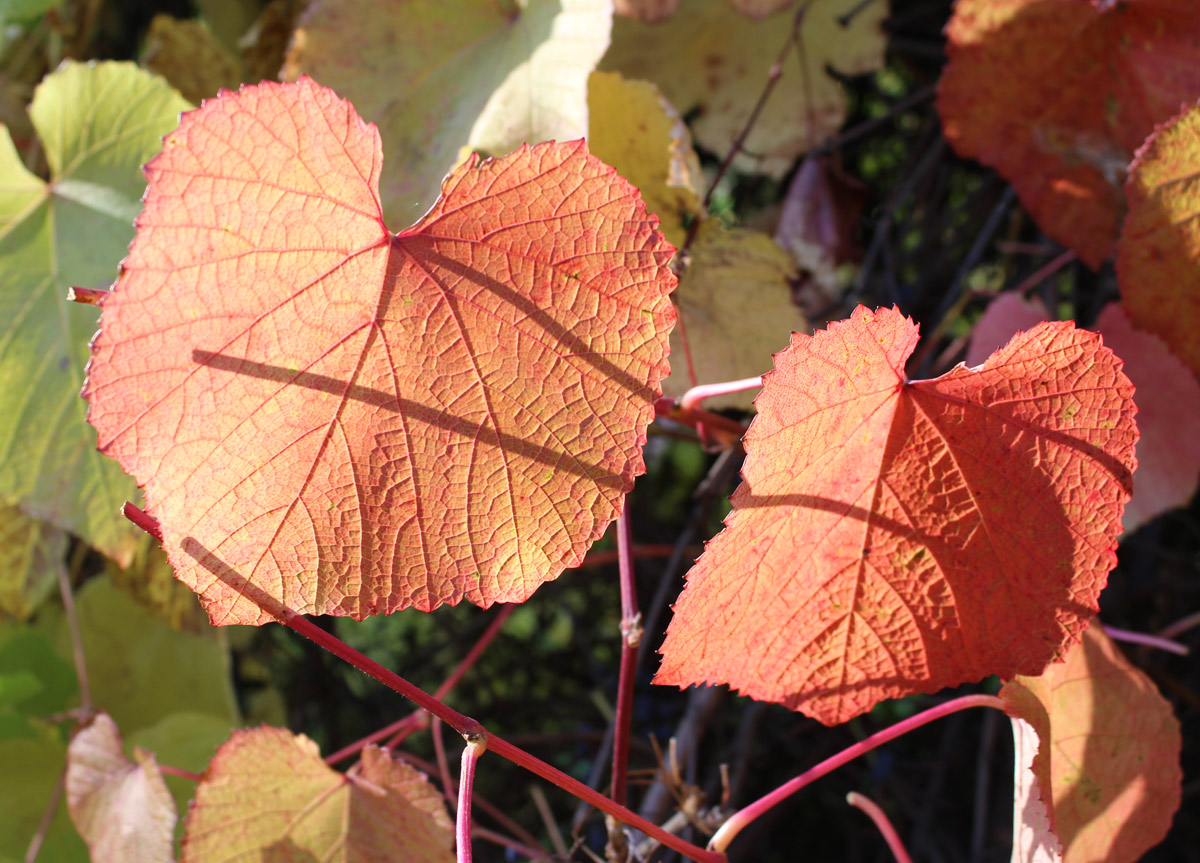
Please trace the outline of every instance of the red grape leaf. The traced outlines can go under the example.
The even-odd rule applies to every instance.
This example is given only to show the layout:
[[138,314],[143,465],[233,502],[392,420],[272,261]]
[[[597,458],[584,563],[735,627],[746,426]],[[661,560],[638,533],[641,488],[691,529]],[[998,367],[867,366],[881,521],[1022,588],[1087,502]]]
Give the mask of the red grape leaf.
[[1032,766],[1044,801],[1049,801],[1049,822],[1062,843],[1064,863],[1102,860],[1108,863],[1130,863],[1163,839],[1181,802],[1180,727],[1169,705],[1146,675],[1131,665],[1098,626],[1092,626],[1066,655],[1064,663],[1049,666],[1039,677],[1019,677],[1006,683],[1000,693],[1011,714],[1028,722],[1037,732],[1041,744]]
[[939,85],[938,104],[946,136],[958,153],[994,167],[1009,181],[1044,232],[1073,249],[1088,266],[1096,269],[1111,255],[1124,205],[1120,185],[1132,154],[1157,123],[1169,118],[1200,89],[1200,65],[1194,61],[1200,30],[1193,0],[1059,0],[959,0],[947,29],[948,64]]
[[[1200,383],[1179,359],[1172,354],[1157,336],[1133,329],[1121,304],[1111,303],[1103,309],[1093,329],[1103,336],[1105,344],[1123,360],[1123,371],[1136,388],[1137,422],[1140,435],[1136,451],[1138,467],[1134,480],[1132,497],[1125,508],[1122,520],[1125,531],[1132,531],[1164,512],[1188,504],[1200,483]],[[1011,291],[996,298],[975,325],[965,363],[970,366],[980,363],[997,347],[1006,342],[1018,331],[1051,319],[1040,300],[1024,300]]]
[[540,144],[499,160],[470,161],[447,176],[442,198],[416,226],[393,236],[382,223],[377,188],[382,153],[377,133],[331,92],[304,78],[296,84],[265,84],[222,96],[187,114],[147,169],[149,187],[136,238],[113,292],[106,298],[85,391],[102,448],[144,484],[148,511],[159,519],[175,574],[199,594],[214,624],[263,623],[281,611],[361,617],[411,606],[429,610],[443,603],[520,601],[581,557],[617,513],[642,464],[641,449],[666,364],[674,279],[666,265],[673,253],[631,186],[587,152],[583,142]]
[[659,684],[728,683],[752,698],[783,703],[829,724],[845,721],[886,698],[925,692],[994,674],[1038,673],[1078,637],[1097,607],[1097,597],[1114,562],[1122,505],[1128,500],[1136,437],[1131,386],[1098,336],[1064,323],[1044,324],[1016,338],[975,372],[961,365],[937,380],[907,382],[902,369],[917,340],[917,327],[895,310],[870,311],[860,306],[851,318],[813,336],[794,334],[756,400],[758,414],[745,438],[747,457],[726,525],[691,571],[664,644]]
[[124,863],[136,860],[145,863],[172,863],[174,829],[177,817],[174,800],[168,790],[153,754],[135,749],[136,763],[126,758],[116,723],[106,714],[101,713],[72,739],[68,752],[66,778],[66,795],[71,818],[88,845],[92,863]]
[[449,863],[453,860],[453,829],[441,796],[423,774],[374,745],[364,749],[360,769],[351,774],[336,773],[321,760],[316,743],[282,729],[265,727],[238,731],[218,751],[198,788],[187,820],[181,863],[204,863],[236,859],[240,861],[315,860],[410,861],[414,863]]
[[1136,155],[1125,189],[1130,206],[1118,244],[1116,267],[1123,301],[1134,326],[1158,334],[1196,376],[1200,378],[1200,287],[1195,276],[1200,263],[1200,223],[1197,219],[1197,176],[1200,172],[1200,107],[1196,105],[1155,131]]

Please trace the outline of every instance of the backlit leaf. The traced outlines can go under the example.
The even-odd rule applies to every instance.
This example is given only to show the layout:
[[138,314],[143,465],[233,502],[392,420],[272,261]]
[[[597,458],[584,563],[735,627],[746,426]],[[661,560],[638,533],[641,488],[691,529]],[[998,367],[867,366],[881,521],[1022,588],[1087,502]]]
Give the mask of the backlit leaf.
[[960,366],[937,380],[906,382],[902,369],[917,340],[917,327],[894,310],[869,311],[859,306],[851,318],[813,336],[798,334],[776,360],[756,404],[758,414],[745,438],[747,457],[724,531],[713,540],[690,573],[664,644],[660,684],[727,683],[753,698],[784,703],[829,724],[845,721],[886,698],[929,691],[994,674],[1038,673],[1076,640],[1090,618],[1115,557],[1121,510],[1128,498],[1136,437],[1130,386],[1099,337],[1065,323],[1044,324],[1017,337],[977,371]]
[[939,86],[938,103],[945,134],[958,153],[996,168],[1011,184],[1045,233],[1072,249],[1094,270],[1112,254],[1123,208],[1121,185],[1127,165],[1145,136],[1200,92],[1200,65],[1194,61],[1200,30],[1194,0],[1053,0],[958,0],[947,30],[949,60]]
[[376,189],[382,159],[378,134],[330,91],[306,79],[296,84],[265,84],[221,97],[187,116],[146,171],[151,180],[137,238],[104,311],[86,391],[102,448],[144,482],[149,511],[159,519],[176,576],[197,591],[215,623],[262,623],[285,611],[363,616],[413,606],[428,610],[442,603],[520,601],[581,557],[619,511],[623,495],[643,468],[641,447],[664,372],[674,279],[666,265],[673,253],[632,188],[577,143],[539,145],[503,159],[465,164],[446,179],[443,198],[419,224],[394,236],[383,225]]
[[25,170],[5,131],[0,129],[0,363],[0,494],[28,513],[77,534],[108,555],[127,565],[137,533],[119,514],[120,505],[137,494],[133,481],[95,451],[95,435],[85,422],[86,407],[78,398],[88,354],[87,343],[95,328],[95,310],[67,304],[66,293],[69,286],[102,287],[112,281],[115,266],[128,247],[145,183],[139,166],[160,147],[161,137],[176,125],[179,112],[190,106],[163,81],[130,64],[108,63],[92,65],[68,64],[44,79],[29,110],[44,147],[51,174],[49,185]]
[[1050,824],[1062,843],[1064,863],[1131,863],[1164,838],[1181,801],[1180,727],[1168,703],[1145,674],[1131,665],[1098,626],[1091,626],[1061,664],[1052,664],[1038,677],[1021,676],[1005,684],[1000,693],[1010,713],[1031,724],[1041,742],[1032,766],[1043,801],[1048,801]]
[[[780,11],[759,21],[738,12],[728,0],[691,0],[667,20],[653,25],[621,17],[613,22],[613,44],[600,67],[654,82],[677,109],[686,115],[699,108],[693,127],[697,143],[718,154],[726,154],[742,130],[767,81],[772,64],[789,35],[797,8],[795,0]],[[887,0],[870,0],[864,7],[860,0],[812,0],[799,33],[804,46],[802,55],[794,51],[735,164],[743,169],[782,176],[801,153],[835,133],[845,119],[846,107],[841,86],[825,71],[828,66],[847,76],[877,69],[882,64],[885,41],[880,25],[887,13]],[[854,9],[858,9],[846,26],[837,19]]]
[[408,223],[421,215],[437,200],[441,179],[454,165],[463,147],[498,156],[529,142],[583,138],[587,133],[587,79],[608,46],[612,13],[607,0],[528,0],[520,3],[489,0],[445,0],[404,4],[402,11],[390,0],[313,0],[301,19],[282,75],[291,81],[306,73],[353,102],[362,118],[379,125],[386,149],[380,184],[385,217]]
[[676,111],[649,82],[624,80],[618,73],[593,72],[588,87],[589,121],[588,146],[594,155],[613,167],[639,191],[648,211],[659,217],[660,229],[671,243],[681,245],[685,237],[684,218],[704,217],[701,202],[703,192],[700,164],[692,146],[690,133]]
[[[663,384],[664,395],[679,397],[691,387],[683,340],[686,332],[696,383],[703,384],[754,377],[770,370],[770,356],[788,343],[793,331],[806,331],[809,327],[798,307],[792,301],[789,280],[797,274],[794,262],[768,235],[747,229],[725,229],[714,219],[702,226],[691,249],[691,258],[675,296],[682,324],[671,333],[672,373]],[[705,400],[707,408],[749,408],[757,391],[744,391]]]
[[[1200,484],[1200,383],[1155,335],[1133,329],[1121,304],[1111,303],[1103,309],[1093,328],[1104,337],[1104,343],[1123,360],[1123,371],[1136,388],[1137,423],[1140,434],[1136,450],[1138,466],[1133,485],[1133,494],[1125,509],[1121,523],[1130,532],[1163,512],[1188,504]],[[1017,332],[1051,318],[1038,300],[1022,300],[1016,293],[1005,293],[994,300],[973,328],[971,344],[966,357],[967,366],[978,364]]]
[[1117,273],[1124,305],[1134,325],[1160,336],[1174,353],[1200,378],[1200,282],[1196,279],[1200,266],[1200,221],[1195,217],[1200,210],[1200,107],[1193,107],[1155,131],[1138,153],[1125,187],[1130,207],[1118,242]]
[[361,770],[342,775],[325,765],[314,742],[281,729],[265,728],[237,731],[218,752],[199,787],[186,826],[181,863],[203,863],[233,859],[250,863],[270,863],[277,860],[394,860],[409,863],[446,863],[453,860],[453,829],[440,794],[421,773],[374,745],[363,750]]
[[117,726],[107,714],[101,713],[72,739],[68,750],[66,780],[66,799],[73,822],[89,846],[92,863],[170,863],[174,860],[172,838],[177,815],[174,801],[167,789],[153,754],[135,749],[136,764],[125,757]]

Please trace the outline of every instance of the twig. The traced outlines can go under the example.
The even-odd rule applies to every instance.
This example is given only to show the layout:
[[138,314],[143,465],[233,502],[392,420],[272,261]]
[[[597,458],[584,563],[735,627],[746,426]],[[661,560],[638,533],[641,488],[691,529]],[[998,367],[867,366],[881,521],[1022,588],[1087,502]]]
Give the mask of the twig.
[[857,757],[914,729],[956,712],[976,707],[989,707],[1004,711],[1005,703],[995,696],[985,695],[971,695],[955,699],[914,715],[870,736],[829,758],[732,815],[713,836],[708,847],[723,852],[738,833],[768,810],[814,781]]
[[614,727],[612,762],[612,799],[620,805],[626,805],[630,730],[632,722],[634,687],[636,676],[637,649],[642,639],[641,616],[638,609],[631,534],[629,500],[627,496],[617,523],[617,542],[622,615],[620,623],[621,648],[617,703]]
[[60,803],[65,786],[66,772],[66,763],[64,762],[60,775],[44,810],[37,829],[30,841],[23,859],[23,863],[35,863],[41,847],[50,828],[54,816]]
[[1188,647],[1177,642],[1160,636],[1141,633],[1110,626],[1104,624],[1103,629],[1108,636],[1115,640],[1144,645],[1186,657],[1190,652]]
[[73,660],[80,687],[80,711],[84,717],[91,715],[92,703],[86,660],[76,606],[75,607],[72,588],[67,572],[61,564],[55,567],[64,610],[64,614],[71,642]]
[[556,853],[564,859],[568,859],[569,853],[562,834],[554,818],[545,794],[541,787],[532,784],[529,788],[530,795],[537,810]]
[[847,803],[863,811],[873,822],[887,843],[897,863],[912,863],[911,858],[885,812],[872,799],[853,791],[846,796]]

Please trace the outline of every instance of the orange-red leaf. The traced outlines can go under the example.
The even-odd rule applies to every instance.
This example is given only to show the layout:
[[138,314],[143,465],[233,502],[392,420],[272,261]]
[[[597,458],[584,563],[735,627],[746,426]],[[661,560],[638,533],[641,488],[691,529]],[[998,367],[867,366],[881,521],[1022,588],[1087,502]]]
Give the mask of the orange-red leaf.
[[1130,384],[1099,337],[1065,323],[1044,324],[1017,337],[976,372],[961,365],[937,380],[907,382],[902,369],[917,340],[917,326],[894,310],[871,312],[859,306],[851,318],[813,336],[794,334],[790,347],[779,353],[756,404],[759,413],[746,436],[747,462],[726,525],[691,571],[664,644],[660,684],[727,683],[753,698],[782,702],[830,724],[847,720],[886,698],[933,690],[994,674],[1037,673],[1080,636],[1113,564],[1122,508],[1129,495],[1136,432]]
[[1124,207],[1120,184],[1133,153],[1158,122],[1168,119],[1200,90],[1200,65],[1194,60],[1200,28],[1194,0],[959,0],[947,29],[948,64],[939,86],[938,104],[946,136],[960,154],[995,167],[1013,186],[1044,232],[1074,250],[1093,269],[1110,257]]
[[[1157,336],[1134,329],[1121,304],[1111,303],[1102,310],[1093,329],[1103,336],[1105,344],[1123,361],[1123,371],[1136,388],[1137,422],[1140,435],[1136,452],[1138,464],[1131,497],[1121,520],[1126,531],[1134,530],[1162,513],[1189,503],[1200,484],[1200,383],[1179,359],[1172,354]],[[1051,318],[1039,300],[1023,301],[1018,294],[1010,292],[997,297],[974,326],[965,364],[974,366],[1019,331]]]
[[186,116],[147,170],[149,185],[135,243],[104,309],[85,391],[102,448],[144,484],[148,511],[159,519],[175,574],[200,594],[213,623],[262,623],[285,607],[300,613],[364,615],[467,599],[482,605],[523,599],[579,559],[617,513],[643,463],[640,452],[666,363],[674,278],[665,265],[673,253],[632,187],[577,143],[542,144],[502,159],[464,164],[445,180],[442,198],[416,226],[393,236],[382,223],[377,188],[382,153],[377,133],[331,92],[304,78],[296,84],[265,84],[222,96]]
[[1061,664],[1050,665],[1039,677],[1019,677],[1005,684],[1000,693],[1011,714],[1028,722],[1037,732],[1040,743],[1032,768],[1053,829],[1062,843],[1064,863],[1131,863],[1163,839],[1180,804],[1182,773],[1180,767],[1181,731],[1169,705],[1146,675],[1131,665],[1098,626],[1092,626]]
[[315,742],[282,729],[264,727],[235,732],[214,757],[199,787],[187,820],[181,863],[205,863],[235,859],[249,863],[273,863],[278,860],[403,861],[407,863],[453,863],[453,829],[441,796],[421,773],[374,745],[364,749],[360,769],[348,775],[335,772],[322,761]]

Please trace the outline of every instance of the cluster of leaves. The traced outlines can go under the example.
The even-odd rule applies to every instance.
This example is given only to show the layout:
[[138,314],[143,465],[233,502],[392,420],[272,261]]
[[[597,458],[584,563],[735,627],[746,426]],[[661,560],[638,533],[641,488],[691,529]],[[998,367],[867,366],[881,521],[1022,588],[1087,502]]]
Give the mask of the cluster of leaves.
[[[0,413],[3,611],[16,622],[0,630],[0,758],[20,781],[0,784],[16,817],[0,853],[16,859],[35,835],[49,857],[173,860],[179,800],[194,799],[182,836],[181,859],[324,859],[335,847],[435,861],[451,857],[452,827],[438,790],[388,748],[368,746],[348,774],[333,772],[310,740],[275,727],[239,731],[220,663],[178,659],[182,650],[225,651],[215,628],[329,614],[354,619],[460,603],[520,603],[584,558],[627,504],[655,416],[687,443],[734,450],[750,395],[719,387],[728,416],[696,411],[693,386],[763,376],[726,525],[692,567],[662,645],[657,684],[722,684],[837,726],[888,700],[1000,676],[1019,745],[1015,859],[1133,860],[1164,837],[1181,796],[1179,722],[1151,682],[1093,624],[1122,534],[1191,499],[1200,475],[1200,392],[1194,292],[1197,241],[1190,208],[1200,77],[1186,61],[1200,18],[1186,0],[958,0],[936,101],[946,140],[962,155],[993,166],[1017,193],[1035,235],[1095,271],[1115,256],[1121,301],[1080,322],[1019,297],[1053,273],[998,296],[975,326],[968,362],[929,380],[911,380],[968,305],[979,254],[929,310],[871,286],[872,253],[855,254],[856,196],[831,160],[803,155],[838,134],[848,111],[841,78],[884,64],[884,0],[694,0],[686,5],[588,0],[414,4],[404,17],[379,0],[313,0],[305,9],[277,0],[254,15],[154,20],[143,63],[65,63],[37,85],[25,130],[0,131],[0,364],[11,409]],[[773,233],[717,219],[722,182],[775,183],[794,173]],[[12,13],[30,45],[55,28],[87,48],[88,14],[37,3]],[[92,659],[134,630],[151,667],[104,674]],[[167,558],[118,513],[142,492]],[[70,827],[48,802],[63,758]],[[177,626],[145,621],[114,580]],[[180,696],[139,704],[138,688],[178,684]],[[168,789],[157,762],[203,776]],[[91,549],[112,562],[72,600],[70,585],[98,568]],[[89,664],[77,682],[63,659],[70,641]],[[94,313],[68,305],[67,288],[103,307],[98,331]],[[284,724],[268,698],[247,713]],[[908,311],[923,311],[934,335],[923,340]],[[705,174],[695,146],[724,160]],[[180,583],[198,595],[208,620],[199,619]],[[277,72],[283,80],[215,91]],[[63,610],[45,600],[61,584]]]

